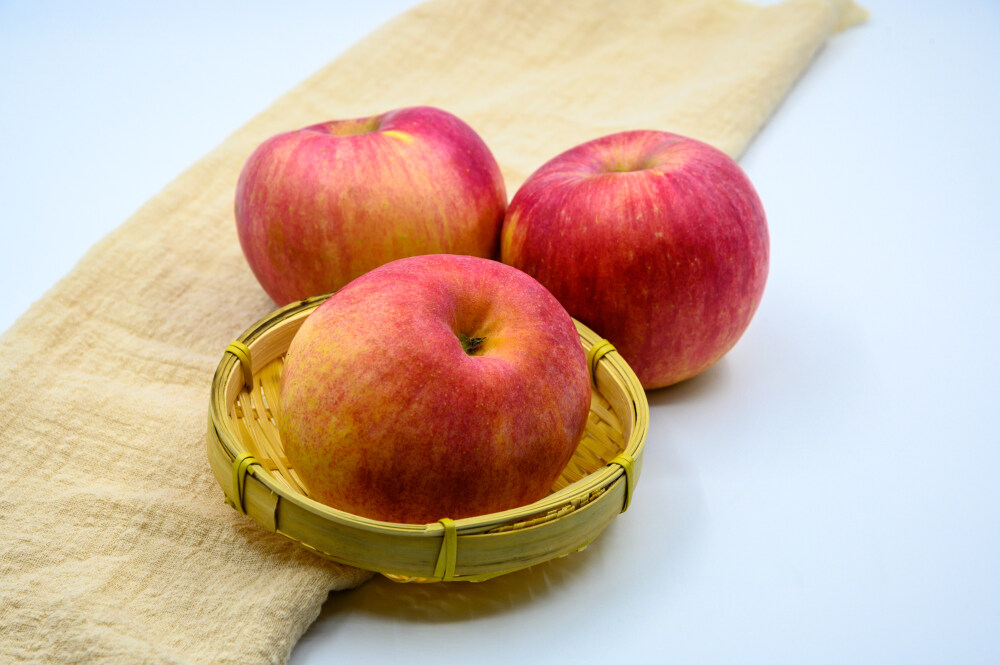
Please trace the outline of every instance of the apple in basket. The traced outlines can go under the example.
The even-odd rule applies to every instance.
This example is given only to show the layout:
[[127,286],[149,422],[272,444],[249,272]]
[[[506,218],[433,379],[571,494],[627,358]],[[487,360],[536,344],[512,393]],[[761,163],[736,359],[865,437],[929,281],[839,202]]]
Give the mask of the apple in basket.
[[548,291],[528,275],[496,261],[457,255],[429,255],[396,260],[363,275],[333,295],[309,316],[294,337],[286,355],[280,389],[279,429],[287,455],[314,499],[356,515],[390,522],[423,523],[480,515],[525,505],[545,496],[569,460],[585,430],[590,404],[590,382],[580,338],[568,313]]
[[512,199],[502,229],[501,260],[534,276],[557,297],[570,313],[610,341],[634,369],[645,389],[667,386],[698,374],[719,360],[741,338],[761,300],[768,271],[769,239],[764,209],[748,177],[729,156],[703,142],[660,131],[631,131],[592,140],[555,157],[532,174]]
[[235,216],[240,243],[249,265],[265,291],[279,304],[335,290],[368,271],[395,259],[422,254],[449,253],[495,258],[498,253],[499,233],[507,200],[502,175],[493,155],[478,134],[455,115],[430,107],[410,107],[364,118],[325,122],[274,136],[259,146],[249,157],[239,177],[235,199]]

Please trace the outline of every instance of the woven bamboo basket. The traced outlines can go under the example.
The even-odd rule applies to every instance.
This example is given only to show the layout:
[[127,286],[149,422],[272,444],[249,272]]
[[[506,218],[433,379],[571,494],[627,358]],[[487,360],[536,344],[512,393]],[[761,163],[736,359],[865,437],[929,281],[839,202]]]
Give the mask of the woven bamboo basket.
[[228,347],[216,371],[212,385],[207,442],[209,462],[229,504],[264,527],[336,562],[378,572],[396,581],[478,581],[514,571],[585,548],[629,504],[638,478],[648,426],[648,404],[638,378],[612,346],[579,322],[575,322],[586,352],[592,378],[591,410],[585,434],[574,455],[548,496],[531,504],[498,513],[426,524],[385,523],[340,511],[311,499],[307,488],[286,458],[276,424],[280,419],[278,395],[284,355],[302,321],[329,296],[320,296],[285,306],[258,322]]

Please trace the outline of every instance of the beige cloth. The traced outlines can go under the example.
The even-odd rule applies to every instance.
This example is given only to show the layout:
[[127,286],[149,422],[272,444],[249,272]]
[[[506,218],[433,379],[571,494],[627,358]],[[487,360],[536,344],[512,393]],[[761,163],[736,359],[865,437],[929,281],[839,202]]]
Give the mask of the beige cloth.
[[320,609],[328,590],[357,586],[367,575],[320,560],[262,529],[226,506],[206,462],[204,438],[210,379],[227,343],[273,306],[251,275],[240,252],[233,225],[233,191],[240,167],[254,146],[273,133],[327,119],[359,116],[419,103],[440,106],[466,119],[494,150],[512,192],[534,168],[564,149],[609,132],[639,128],[670,130],[698,137],[738,156],[825,40],[841,27],[863,19],[863,12],[846,1],[798,0],[764,8],[730,2],[648,0],[585,1],[435,0],[393,20],[275,103],[181,176],[89,252],[71,272],[0,337],[0,433],[0,662],[281,663]]

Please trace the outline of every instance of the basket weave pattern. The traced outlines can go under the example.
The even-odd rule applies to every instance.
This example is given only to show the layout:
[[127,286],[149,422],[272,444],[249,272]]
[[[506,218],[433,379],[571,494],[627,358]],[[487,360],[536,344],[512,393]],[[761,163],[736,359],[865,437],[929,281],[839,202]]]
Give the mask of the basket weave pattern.
[[[225,354],[214,377],[208,432],[208,458],[229,503],[271,531],[277,532],[314,552],[339,562],[380,572],[397,581],[480,580],[522,568],[586,547],[628,503],[639,473],[648,420],[648,407],[639,381],[617,353],[590,330],[577,322],[584,349],[598,351],[603,357],[590,357],[593,375],[591,407],[585,435],[548,496],[528,506],[489,515],[429,524],[394,524],[358,517],[311,500],[307,487],[285,456],[277,425],[280,419],[278,396],[285,352],[302,321],[326,298],[322,296],[283,307],[248,330]],[[444,547],[450,536],[456,546]]]

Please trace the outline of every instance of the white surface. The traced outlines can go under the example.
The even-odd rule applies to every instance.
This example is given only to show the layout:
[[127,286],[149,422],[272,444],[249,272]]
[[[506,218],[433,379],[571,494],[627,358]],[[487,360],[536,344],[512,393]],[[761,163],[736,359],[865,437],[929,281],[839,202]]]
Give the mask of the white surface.
[[[870,23],[838,36],[826,47],[742,160],[768,210],[772,240],[772,271],[763,303],[745,338],[717,368],[681,386],[650,394],[652,421],[644,470],[632,505],[587,552],[479,585],[396,585],[379,579],[353,592],[334,594],[293,655],[292,664],[382,662],[993,663],[1000,661],[1000,437],[996,430],[1000,275],[993,258],[1000,243],[996,205],[1000,60],[1000,4],[986,2],[936,5],[872,0]],[[150,9],[109,3],[0,3],[0,328],[5,328],[94,242],[257,111],[411,1],[378,4],[215,2]]]

